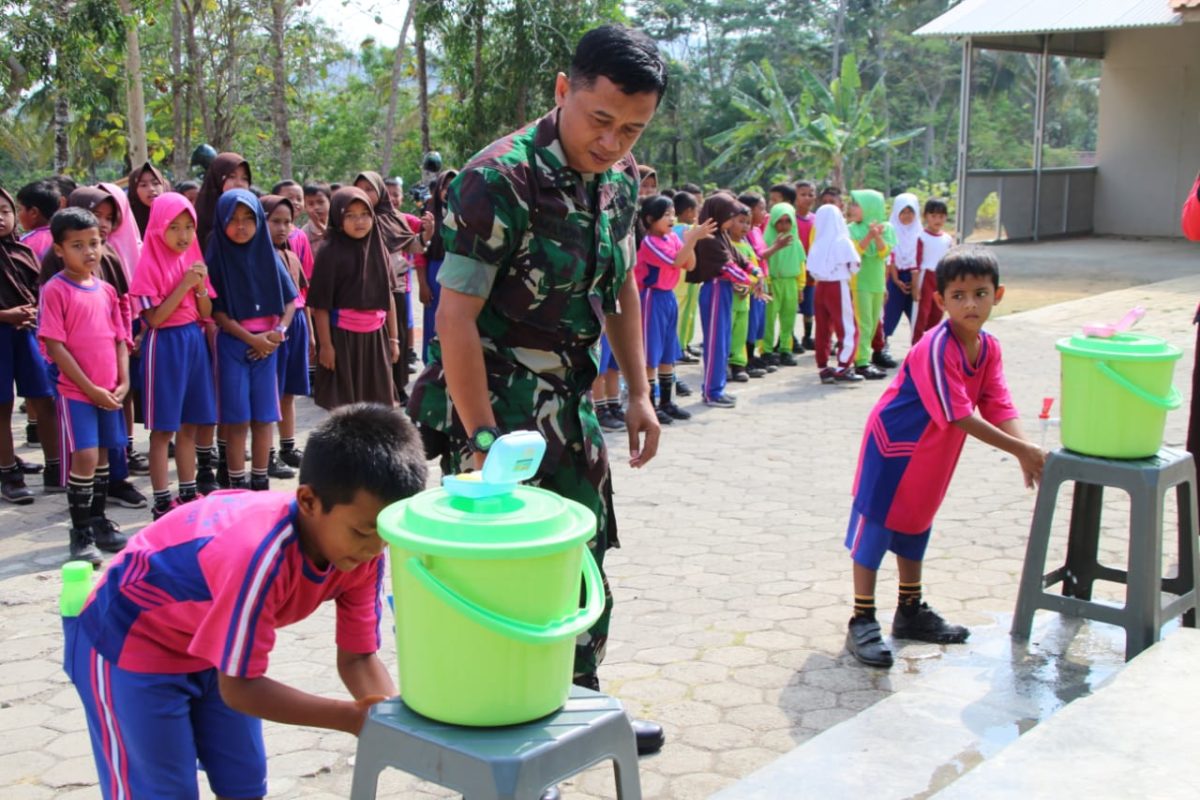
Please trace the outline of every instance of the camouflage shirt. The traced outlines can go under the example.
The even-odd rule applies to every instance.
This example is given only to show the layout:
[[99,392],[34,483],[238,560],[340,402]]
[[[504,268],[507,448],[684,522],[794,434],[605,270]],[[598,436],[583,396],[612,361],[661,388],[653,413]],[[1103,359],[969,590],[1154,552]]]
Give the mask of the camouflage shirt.
[[[491,404],[500,430],[532,429],[541,432],[549,442],[543,474],[561,469],[566,455],[582,456],[594,487],[606,472],[604,440],[587,393],[598,371],[596,344],[603,330],[605,315],[618,313],[617,295],[636,259],[635,221],[638,174],[634,159],[629,155],[601,175],[582,175],[569,167],[557,134],[557,109],[533,124],[494,143],[475,157],[450,185],[442,233],[446,255],[437,277],[441,286],[486,300],[477,322],[484,353]],[[447,392],[439,342],[435,339],[430,346],[428,365],[414,387],[410,410],[418,422],[462,442],[467,436]]]

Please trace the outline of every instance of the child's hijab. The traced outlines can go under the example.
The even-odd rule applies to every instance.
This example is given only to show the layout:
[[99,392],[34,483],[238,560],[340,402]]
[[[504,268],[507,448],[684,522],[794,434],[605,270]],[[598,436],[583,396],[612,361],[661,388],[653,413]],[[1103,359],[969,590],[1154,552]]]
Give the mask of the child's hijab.
[[430,210],[434,217],[437,228],[434,235],[427,248],[425,253],[427,261],[431,262],[444,260],[445,256],[444,244],[442,240],[442,223],[446,210],[446,204],[441,195],[447,191],[450,184],[459,173],[455,170],[446,170],[438,175],[430,199]]
[[[263,208],[256,197],[247,190],[238,188],[223,193],[216,204],[214,226],[205,253],[210,278],[217,293],[214,303],[214,310],[222,312],[235,320],[241,320],[282,315],[287,303],[295,298],[295,292],[272,243]],[[249,209],[255,216],[256,229],[253,238],[245,244],[236,244],[227,236],[226,229],[239,205]]]
[[382,310],[388,308],[392,292],[390,262],[378,225],[373,225],[369,234],[362,239],[355,239],[347,235],[343,229],[345,215],[351,204],[358,200],[371,211],[369,197],[356,187],[345,187],[333,193],[324,245],[317,254],[307,298],[310,306],[327,310],[341,309]]
[[[917,253],[919,237],[922,231],[918,198],[912,193],[903,193],[894,198],[890,221],[895,232],[896,242],[893,252],[896,267],[900,269],[911,269],[917,266]],[[906,225],[900,221],[900,213],[907,208],[913,211],[913,221]]]
[[819,207],[814,222],[815,238],[808,255],[807,263],[809,272],[818,279],[837,274],[837,267],[848,264],[856,266],[860,263],[860,256],[850,236],[849,230],[841,211],[834,205],[830,204]]
[[386,251],[390,254],[404,252],[409,246],[416,235],[400,213],[393,205],[384,180],[379,173],[372,171],[365,171],[356,176],[354,184],[361,180],[367,180],[378,195],[378,199],[373,209],[375,217],[375,227],[380,231]]
[[794,204],[782,202],[774,205],[770,210],[769,219],[764,234],[764,238],[768,248],[774,246],[781,234],[775,228],[780,219],[790,219],[791,224],[787,232],[792,236],[791,242],[770,257],[770,266],[776,268],[785,268],[781,274],[798,274],[805,259],[805,253],[798,230]]
[[163,235],[172,222],[182,214],[187,213],[195,223],[196,213],[191,203],[182,194],[167,192],[156,198],[152,205],[140,259],[130,287],[130,294],[141,297],[165,298],[174,288],[179,276],[193,265],[204,261],[197,236],[183,254],[177,253],[167,245]]
[[726,231],[721,230],[721,226],[738,214],[743,207],[732,194],[725,192],[716,192],[705,199],[699,213],[698,223],[702,224],[710,218],[716,223],[718,230],[713,237],[701,240],[695,246],[696,266],[687,273],[687,281],[693,283],[703,283],[720,276],[726,265],[732,263],[744,269],[747,265],[744,256],[735,248]]
[[147,161],[133,170],[128,177],[128,204],[135,220],[140,233],[144,236],[147,226],[151,208],[143,203],[137,193],[137,186],[142,177],[148,173],[153,175],[165,188],[170,186],[162,173],[151,162]]
[[[11,308],[37,304],[37,290],[40,267],[33,250],[20,242],[15,228],[0,239],[0,306]],[[0,187],[0,198],[11,206],[15,215],[17,208],[16,200],[4,189]]]
[[[123,296],[129,292],[129,276],[127,268],[117,251],[106,241],[100,259],[96,276],[113,286],[119,296]],[[68,207],[80,208],[93,212],[102,202],[113,201],[116,213],[114,228],[121,222],[120,209],[115,200],[105,191],[99,187],[84,186],[76,189],[68,197]],[[42,262],[40,280],[43,285],[61,271],[64,266],[62,260],[53,249],[48,250]]]
[[207,170],[197,197],[195,211],[197,219],[197,239],[201,246],[206,246],[210,234],[213,228],[217,202],[222,193],[225,180],[240,167],[245,167],[248,180],[253,180],[249,163],[240,154],[226,152],[218,155],[212,162]]
[[138,264],[142,247],[142,235],[132,213],[126,192],[113,183],[102,183],[98,186],[110,195],[117,207],[118,213],[116,222],[112,231],[109,235],[108,242],[120,255],[128,274],[132,276]]

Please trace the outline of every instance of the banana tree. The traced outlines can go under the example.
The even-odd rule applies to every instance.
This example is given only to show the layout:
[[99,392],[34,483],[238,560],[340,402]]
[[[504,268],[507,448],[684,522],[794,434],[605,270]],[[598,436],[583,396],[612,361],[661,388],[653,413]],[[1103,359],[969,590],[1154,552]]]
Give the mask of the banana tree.
[[848,175],[861,180],[869,157],[907,142],[924,132],[921,127],[890,135],[886,121],[874,113],[884,102],[885,85],[881,80],[865,92],[853,53],[843,58],[839,76],[827,85],[807,68],[800,68],[798,76],[803,88],[799,100],[787,100],[771,64],[751,65],[751,74],[763,99],[735,89],[732,104],[749,119],[706,140],[707,146],[721,150],[709,169],[739,162],[746,165],[736,180],[742,184],[775,171],[794,172],[796,163],[807,162],[809,174],[826,176],[832,185],[845,186]]

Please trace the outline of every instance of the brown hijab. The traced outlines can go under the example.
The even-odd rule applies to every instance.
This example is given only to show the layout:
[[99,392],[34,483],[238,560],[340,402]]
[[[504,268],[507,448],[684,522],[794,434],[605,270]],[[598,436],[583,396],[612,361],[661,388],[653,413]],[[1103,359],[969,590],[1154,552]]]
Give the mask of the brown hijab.
[[14,213],[14,228],[5,236],[0,238],[0,308],[7,309],[30,305],[37,305],[40,268],[33,250],[26,245],[20,243],[16,231],[15,216],[17,205],[12,195],[0,187],[0,199],[9,204]]
[[[127,295],[129,288],[129,279],[126,266],[114,248],[106,242],[103,248],[96,276],[113,286],[119,296]],[[85,186],[74,190],[68,197],[68,207],[81,208],[93,212],[97,206],[104,202],[110,202],[114,208],[114,229],[121,223],[120,208],[115,199],[106,191],[99,187]],[[62,262],[52,247],[43,257],[40,270],[40,283],[44,285],[64,268]]]
[[371,210],[369,197],[357,187],[344,187],[333,194],[323,247],[316,255],[307,301],[311,307],[328,311],[339,309],[388,310],[392,291],[391,270],[377,216],[369,234],[364,239],[353,239],[343,232],[344,218],[351,204],[358,200]]
[[213,225],[217,201],[223,192],[224,181],[240,166],[245,166],[248,179],[252,182],[252,172],[249,164],[240,154],[226,152],[218,155],[208,167],[196,200],[197,226],[197,240],[203,250],[207,245],[207,241]]
[[743,268],[747,266],[744,258],[733,245],[726,232],[720,230],[720,226],[738,214],[743,207],[732,194],[725,192],[716,192],[705,199],[699,213],[698,221],[702,223],[712,218],[718,226],[718,232],[710,239],[701,240],[695,247],[696,265],[687,275],[687,283],[704,283],[720,276],[723,268],[726,264],[733,263]]
[[458,170],[447,170],[440,173],[435,180],[428,207],[434,218],[436,227],[434,234],[426,250],[426,258],[429,262],[445,260],[445,250],[442,238],[443,224],[443,219],[446,209],[446,202],[441,198],[451,182],[458,174]]
[[163,174],[151,162],[147,161],[132,171],[128,177],[128,197],[129,205],[141,235],[144,238],[150,212],[150,206],[144,204],[137,195],[137,184],[146,173],[150,173],[156,177],[163,186],[163,191],[168,191],[170,187]]
[[[379,198],[373,209],[376,221],[376,227],[380,230],[386,250],[390,254],[405,252],[416,235],[411,229],[401,214],[392,204],[384,179],[379,173],[372,171],[365,171],[356,176],[354,183],[363,180],[369,182]],[[332,208],[330,219],[332,225]]]

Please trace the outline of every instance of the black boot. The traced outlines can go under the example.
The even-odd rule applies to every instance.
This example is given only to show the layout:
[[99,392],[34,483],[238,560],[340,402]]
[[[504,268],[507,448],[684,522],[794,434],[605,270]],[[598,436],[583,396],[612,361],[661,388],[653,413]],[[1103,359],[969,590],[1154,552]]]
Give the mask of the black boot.
[[69,532],[69,560],[76,560],[85,561],[97,566],[103,563],[103,558],[93,539],[93,533],[91,527],[78,528],[72,527]]

